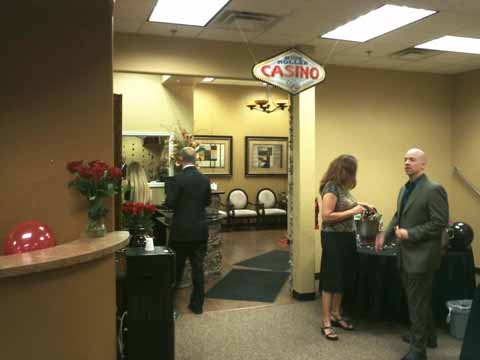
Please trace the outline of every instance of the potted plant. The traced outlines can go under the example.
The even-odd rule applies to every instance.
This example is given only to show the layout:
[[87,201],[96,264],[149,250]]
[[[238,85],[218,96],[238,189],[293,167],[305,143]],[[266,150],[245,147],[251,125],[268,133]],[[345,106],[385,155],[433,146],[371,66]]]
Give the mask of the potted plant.
[[68,186],[76,189],[87,199],[89,208],[88,211],[88,223],[86,229],[86,234],[91,237],[100,237],[105,235],[107,231],[104,220],[108,210],[105,206],[104,199],[112,196],[118,192],[120,188],[122,173],[121,169],[115,167],[111,167],[104,162],[99,160],[90,161],[86,165],[83,160],[69,162],[66,167],[69,172],[74,175],[74,179],[69,182]]
[[125,202],[122,207],[123,223],[125,228],[127,228],[130,233],[130,239],[129,246],[134,247],[143,247],[145,244],[145,235],[153,233],[153,220],[152,216],[157,210],[155,206],[138,202]]

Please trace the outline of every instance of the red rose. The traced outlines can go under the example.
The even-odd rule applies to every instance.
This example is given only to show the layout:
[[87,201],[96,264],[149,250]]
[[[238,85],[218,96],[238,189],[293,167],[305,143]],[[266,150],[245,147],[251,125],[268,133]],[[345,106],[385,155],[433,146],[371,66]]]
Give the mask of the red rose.
[[79,172],[79,170],[83,165],[83,160],[78,160],[80,161],[72,161],[68,163],[67,164],[66,168],[69,172],[73,174],[74,173]]
[[156,212],[157,208],[153,205],[151,205],[147,204],[146,206],[145,204],[145,210],[146,210],[151,213],[152,213]]
[[122,177],[122,172],[120,168],[114,167],[110,167],[108,170],[108,174],[111,179],[118,179]]
[[91,167],[99,167],[103,169],[103,170],[107,170],[108,169],[108,165],[103,161],[99,160],[93,160],[95,161],[90,161],[88,165]]
[[83,167],[78,168],[78,172],[80,176],[85,178],[90,179],[91,177],[90,169],[82,166]]
[[92,179],[97,182],[102,178],[105,173],[105,169],[103,167],[99,166],[94,166],[89,169],[89,173],[90,173]]

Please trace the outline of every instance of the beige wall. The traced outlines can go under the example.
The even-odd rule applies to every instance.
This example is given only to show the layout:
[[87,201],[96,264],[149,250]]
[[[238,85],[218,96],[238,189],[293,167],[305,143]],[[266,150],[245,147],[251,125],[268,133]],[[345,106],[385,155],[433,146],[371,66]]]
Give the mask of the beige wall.
[[386,224],[390,221],[395,209],[398,190],[408,180],[403,171],[403,155],[410,147],[418,147],[424,149],[430,158],[427,173],[430,178],[443,184],[451,197],[452,193],[452,167],[451,124],[452,113],[453,79],[448,76],[414,73],[333,67],[327,67],[327,80],[317,87],[317,142],[318,182],[333,158],[343,153],[354,154],[359,160],[358,185],[353,192],[358,200],[372,204],[384,215]]
[[[161,75],[129,73],[116,73],[114,75],[114,91],[123,95],[123,130],[142,131],[175,131],[179,125],[199,135],[227,135],[233,137],[233,177],[217,177],[211,175],[211,179],[219,184],[219,190],[226,192],[223,201],[231,189],[238,187],[245,189],[251,202],[255,202],[256,192],[263,187],[271,187],[276,193],[287,190],[286,177],[245,177],[245,136],[288,136],[288,112],[279,110],[271,114],[250,110],[245,106],[255,99],[266,98],[266,90],[263,88],[248,86],[214,85],[178,86],[163,86]],[[279,90],[272,90],[271,99],[284,99],[289,96]]]
[[[467,179],[478,189],[480,188],[480,169],[478,157],[480,150],[480,99],[478,94],[480,93],[480,71],[474,71],[456,77],[454,97],[454,118],[452,124],[453,164],[458,167]],[[453,221],[464,221],[473,227],[475,236],[473,243],[476,263],[478,268],[480,262],[480,219],[478,215],[480,212],[480,198],[464,184],[465,183],[456,176],[453,177],[453,192],[450,196],[454,214]]]
[[[474,115],[478,112],[478,103],[474,102],[475,79],[479,77],[477,72],[474,79],[469,80],[470,73],[456,78],[452,76],[327,66],[327,79],[317,87],[317,183],[331,160],[340,153],[352,153],[358,157],[360,164],[358,178],[359,184],[354,192],[358,199],[373,203],[385,216],[387,222],[393,213],[398,190],[406,180],[402,167],[402,159],[405,151],[412,146],[422,147],[429,155],[430,161],[428,173],[431,178],[444,184],[450,196],[451,212],[452,219],[471,219],[477,206],[472,198],[452,176],[452,168],[455,163],[476,183],[477,169],[473,170],[477,126]],[[190,75],[211,75],[230,78],[251,78],[251,67],[255,61],[276,53],[282,49],[252,46],[254,60],[243,44],[177,39],[132,35],[120,35],[115,40],[115,59],[114,66],[116,70],[155,72]],[[228,54],[228,61],[218,54]],[[460,136],[456,135],[457,127],[462,131]],[[235,142],[235,152],[239,148]],[[457,140],[465,138],[469,141]],[[455,114],[453,104],[455,99]],[[203,126],[208,130],[209,125]],[[479,256],[476,249],[478,263]]]
[[116,34],[114,44],[114,70],[119,71],[124,71],[186,75],[211,76],[229,78],[252,78],[251,72],[252,66],[256,63],[285,49],[283,48],[249,44],[249,48],[243,43],[209,41],[176,37],[163,37],[144,35],[122,34]]
[[[112,2],[108,0],[86,0],[77,2],[59,0],[43,1],[25,0],[8,2],[2,9],[2,24],[4,29],[11,29],[3,36],[1,61],[2,75],[0,118],[0,156],[2,180],[0,210],[0,248],[6,234],[15,224],[32,219],[40,220],[50,225],[59,243],[69,242],[79,237],[87,222],[86,200],[77,192],[66,187],[70,177],[65,168],[67,161],[82,159],[101,159],[113,163],[112,79]],[[113,255],[104,261],[95,262],[78,268],[0,280],[0,309],[5,326],[1,327],[2,358],[21,360],[100,359],[111,360],[115,359],[115,292]]]
[[[279,110],[270,114],[249,110],[245,105],[254,99],[265,98],[265,89],[253,87],[220,85],[200,85],[195,88],[194,95],[194,133],[201,135],[226,135],[233,136],[233,177],[211,177],[211,179],[219,184],[219,189],[226,192],[223,200],[231,189],[237,187],[245,189],[251,202],[255,202],[256,192],[263,187],[269,187],[277,193],[281,191],[287,191],[287,176],[279,176],[245,177],[245,136],[269,136],[288,137],[288,112]],[[275,91],[271,93],[273,99],[286,98],[285,92]]]
[[176,132],[180,126],[191,131],[193,126],[193,90],[191,86],[171,86],[167,87],[162,84],[162,75],[114,72],[114,92],[118,94],[122,94],[123,110],[123,131],[161,131]]
[[[0,160],[2,164],[2,200],[0,204],[0,243],[8,230],[17,223],[32,219],[43,221],[51,226],[60,243],[74,240],[82,232],[87,221],[86,200],[75,190],[66,188],[71,177],[64,168],[67,162],[80,159],[99,159],[113,163],[112,82],[112,41],[110,1],[106,0],[99,1],[89,0],[77,6],[57,1],[45,4],[28,0],[17,8],[20,13],[27,9],[26,13],[19,17],[22,21],[14,25],[17,30],[8,39],[1,62],[6,62],[2,90],[5,94],[2,98],[0,132],[3,136],[0,145]],[[37,24],[34,31],[26,24]]]

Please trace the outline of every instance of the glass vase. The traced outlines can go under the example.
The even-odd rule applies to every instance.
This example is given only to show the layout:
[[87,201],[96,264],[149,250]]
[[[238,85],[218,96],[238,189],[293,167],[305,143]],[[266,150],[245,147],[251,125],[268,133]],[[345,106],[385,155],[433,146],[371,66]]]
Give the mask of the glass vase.
[[106,226],[104,222],[104,218],[94,219],[90,219],[89,217],[89,221],[86,228],[86,232],[87,236],[93,238],[106,236],[107,230]]
[[146,233],[146,231],[144,227],[138,226],[133,226],[128,229],[130,233],[129,242],[129,247],[145,247],[146,237],[145,239]]

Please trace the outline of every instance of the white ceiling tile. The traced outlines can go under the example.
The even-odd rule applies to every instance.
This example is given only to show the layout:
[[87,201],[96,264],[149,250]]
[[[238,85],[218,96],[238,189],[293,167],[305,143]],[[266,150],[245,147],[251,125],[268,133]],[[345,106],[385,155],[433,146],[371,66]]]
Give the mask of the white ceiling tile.
[[[232,30],[196,27],[159,23],[150,23],[146,21],[152,10],[156,0],[116,0],[114,7],[114,28],[116,32],[134,32],[164,36],[172,36],[171,30],[177,30],[175,36],[208,40],[243,42],[246,36],[248,43],[286,47],[305,45],[310,47],[303,50],[319,63],[336,63],[340,65],[382,68],[409,71],[426,71],[444,73],[458,73],[480,67],[480,55],[475,55],[452,53],[440,53],[430,58],[415,62],[403,61],[390,57],[390,54],[445,35],[480,37],[480,0],[307,0],[232,0],[224,9],[276,15],[282,17],[273,27],[263,32],[243,32],[244,36],[236,29]],[[386,3],[384,2],[440,11],[439,13],[364,43],[319,39],[320,35],[375,8]]]
[[257,44],[276,45],[289,47],[293,47],[298,45],[305,44],[311,39],[308,34],[300,35],[292,34],[288,35],[282,34],[274,34],[270,32],[266,32],[255,38],[254,42]]
[[334,19],[337,26],[341,25],[371,11],[385,3],[385,1],[379,0],[348,0],[326,1],[311,0],[307,2],[300,8],[295,11],[295,16],[304,16],[308,17],[315,16],[319,18],[319,20],[324,19]]
[[459,36],[467,37],[480,38],[480,21],[479,21],[477,26],[473,27],[466,27],[454,33],[452,33],[452,35]]
[[321,60],[321,62],[325,62],[326,58],[341,53],[343,50],[357,46],[358,44],[353,42],[341,41],[334,40],[328,39],[322,39],[317,37],[312,40],[305,42],[305,44],[313,47],[316,58]]
[[381,69],[390,70],[416,72],[428,72],[427,67],[419,62],[415,62],[401,61],[388,58],[380,58],[380,57],[370,61],[359,64],[360,67]]
[[143,20],[135,19],[134,19],[115,18],[113,27],[115,32],[134,33],[136,33],[141,27],[144,22]]
[[197,35],[198,39],[210,40],[221,41],[245,42],[245,38],[249,43],[253,39],[259,36],[261,34],[258,32],[241,32],[237,30],[231,30],[215,29],[205,28],[202,32]]
[[280,0],[232,0],[225,9],[231,10],[251,12],[256,13],[268,14],[278,16],[283,16],[291,14],[294,10],[301,6],[309,0],[298,0],[294,1]]
[[480,69],[480,65],[457,64],[444,64],[439,63],[437,64],[433,64],[428,66],[429,73],[430,72],[448,74],[458,74],[474,70]]
[[190,38],[194,38],[205,28],[201,27],[171,24],[152,22],[145,22],[141,28],[140,27],[139,33],[146,34],[166,36],[173,36]]
[[146,21],[150,15],[155,5],[156,0],[116,0],[114,4],[114,18],[141,19]]
[[331,56],[326,63],[322,61],[322,65],[326,66],[327,65],[336,64],[334,65],[354,66],[363,63],[367,62],[369,60],[367,57],[357,56],[359,57],[351,56],[347,56],[338,55],[334,56]]
[[438,51],[440,52],[434,52],[437,54],[432,57],[424,60],[424,61],[429,63],[456,64],[464,62],[474,55],[471,55],[462,53],[446,52],[442,52]]
[[307,16],[294,14],[286,18],[282,19],[271,28],[268,32],[285,35],[288,34],[295,34],[299,35],[304,34],[308,34],[316,36],[323,34],[336,27],[336,22],[333,20],[325,17],[317,16],[313,14]]
[[465,60],[461,62],[462,64],[475,65],[479,66],[480,68],[480,55],[469,55]]

